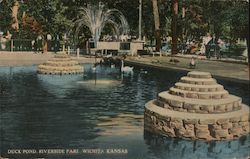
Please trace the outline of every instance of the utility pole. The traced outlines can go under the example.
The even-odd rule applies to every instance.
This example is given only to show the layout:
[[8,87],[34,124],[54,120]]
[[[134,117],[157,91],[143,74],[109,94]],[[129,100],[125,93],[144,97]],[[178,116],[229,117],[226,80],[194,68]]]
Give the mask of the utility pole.
[[139,41],[143,40],[142,39],[142,25],[141,27],[142,23],[142,0],[139,0]]

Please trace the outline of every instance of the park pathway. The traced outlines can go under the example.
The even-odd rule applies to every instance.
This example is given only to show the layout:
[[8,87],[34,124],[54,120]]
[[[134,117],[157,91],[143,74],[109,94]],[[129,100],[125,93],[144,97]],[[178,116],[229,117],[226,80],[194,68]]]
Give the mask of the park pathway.
[[173,57],[179,62],[170,62],[171,57],[162,56],[162,57],[157,56],[159,57],[141,56],[143,57],[130,57],[126,58],[125,63],[130,64],[142,66],[146,66],[163,69],[171,69],[187,71],[194,71],[192,70],[200,71],[209,72],[215,77],[223,79],[227,79],[236,81],[240,82],[249,83],[249,65],[232,62],[225,62],[212,60],[196,59],[196,67],[195,69],[191,69],[189,68],[190,58],[177,57]]

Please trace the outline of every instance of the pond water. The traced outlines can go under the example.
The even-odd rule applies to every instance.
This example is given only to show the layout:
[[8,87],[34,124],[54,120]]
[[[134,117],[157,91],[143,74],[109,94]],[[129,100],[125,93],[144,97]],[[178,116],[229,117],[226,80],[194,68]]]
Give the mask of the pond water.
[[[231,141],[211,142],[181,140],[161,137],[145,132],[143,128],[143,122],[144,104],[151,99],[155,99],[158,93],[167,89],[187,73],[176,71],[163,71],[152,69],[147,69],[135,68],[133,75],[121,75],[118,68],[102,67],[98,66],[95,73],[91,68],[91,65],[84,65],[85,71],[84,75],[70,76],[59,76],[37,75],[35,66],[9,67],[0,67],[0,78],[1,130],[1,156],[12,158],[42,157],[51,158],[111,158],[144,159],[159,159],[164,158],[173,159],[185,158],[196,159],[213,158],[240,159],[249,157],[250,139],[249,135],[238,140]],[[229,92],[242,97],[244,103],[249,105],[249,84],[239,84],[232,82],[218,80]],[[77,154],[37,154],[40,149],[76,149],[81,152]],[[36,149],[35,154],[7,154],[14,149]],[[110,149],[120,149],[115,153],[106,153],[113,151]],[[101,153],[89,153],[93,149]]]

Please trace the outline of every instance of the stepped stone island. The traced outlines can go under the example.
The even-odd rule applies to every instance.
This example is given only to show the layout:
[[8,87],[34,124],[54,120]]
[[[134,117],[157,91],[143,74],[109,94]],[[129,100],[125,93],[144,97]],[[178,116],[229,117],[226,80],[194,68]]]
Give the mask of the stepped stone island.
[[59,53],[55,55],[54,58],[46,62],[45,63],[38,66],[38,71],[36,71],[40,74],[61,75],[72,74],[78,74],[83,73],[83,66],[79,65],[79,63],[78,62],[71,59],[70,56],[64,53]]
[[196,140],[228,140],[237,138],[249,134],[249,106],[242,104],[241,98],[229,94],[221,84],[217,84],[216,80],[212,78],[210,73],[193,71],[195,72],[189,72],[186,77],[182,77],[175,85],[167,91],[162,92],[158,94],[158,99],[150,101],[145,105],[144,120],[144,129],[147,131],[165,136],[172,137]]

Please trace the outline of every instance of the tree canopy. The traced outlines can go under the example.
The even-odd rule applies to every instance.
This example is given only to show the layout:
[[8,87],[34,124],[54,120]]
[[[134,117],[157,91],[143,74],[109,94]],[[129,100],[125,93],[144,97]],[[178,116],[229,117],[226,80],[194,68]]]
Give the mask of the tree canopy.
[[5,0],[1,2],[0,5],[0,31],[5,32],[8,30],[9,30],[10,26],[11,21],[12,23],[11,12],[12,2],[10,1],[5,1]]
[[[73,19],[75,19],[78,15],[78,11],[80,7],[85,7],[89,4],[98,5],[101,1],[105,7],[117,9],[122,12],[128,22],[130,30],[129,29],[130,34],[138,36],[138,32],[139,0],[132,1],[124,0],[74,0],[70,1],[66,0],[38,0],[34,1],[30,0],[24,0],[20,1],[19,18],[21,27],[19,33],[17,33],[9,28],[12,22],[11,13],[11,7],[14,0],[3,0],[0,4],[0,31],[5,32],[9,29],[14,34],[20,35],[19,38],[23,38],[22,34],[25,34],[27,38],[31,38],[40,33],[36,33],[30,28],[22,27],[22,19],[23,13],[37,21],[41,27],[42,33],[44,36],[47,34],[63,36],[70,28]],[[185,38],[199,38],[209,32],[219,37],[231,40],[233,41],[238,38],[249,38],[249,20],[248,16],[249,12],[249,2],[243,0],[223,1],[219,1],[209,0],[205,1],[189,0],[179,0],[178,3],[179,6],[177,22],[177,35],[181,40],[185,34]],[[171,10],[172,0],[157,0],[160,20],[160,30],[162,36],[171,35],[171,21],[173,14]],[[155,39],[153,13],[151,0],[143,0],[142,13],[142,35],[150,39]],[[87,27],[83,28],[82,33],[88,34]],[[184,16],[182,9],[185,9]],[[104,32],[109,30],[104,29]]]

